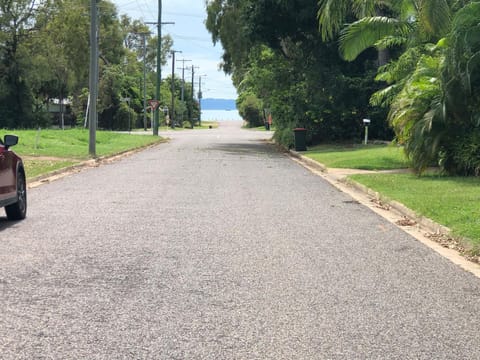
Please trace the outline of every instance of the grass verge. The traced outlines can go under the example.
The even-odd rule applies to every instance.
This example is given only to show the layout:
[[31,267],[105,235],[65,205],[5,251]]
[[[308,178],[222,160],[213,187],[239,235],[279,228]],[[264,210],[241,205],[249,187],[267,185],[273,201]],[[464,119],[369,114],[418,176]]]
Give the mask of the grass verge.
[[78,161],[68,161],[49,159],[43,159],[23,158],[27,179],[32,179],[38,176],[44,175],[55,171],[69,167],[78,163]]
[[398,201],[414,211],[450,228],[454,235],[468,238],[476,248],[480,248],[480,178],[447,177],[436,175],[427,175],[420,177],[410,174],[370,174],[368,175],[352,175],[350,178],[380,193],[389,199]]
[[321,163],[330,168],[345,168],[369,170],[389,170],[409,167],[409,162],[403,152],[403,149],[395,146],[387,145],[352,145],[348,146],[342,145],[320,145],[311,148],[303,154],[308,157]]
[[[16,153],[23,157],[28,178],[32,178],[56,170],[69,166],[89,158],[88,148],[89,140],[89,131],[86,129],[71,129],[67,130],[14,130],[16,131],[3,130],[2,134],[13,133],[19,136],[19,144],[14,149]],[[97,131],[96,136],[96,153],[98,157],[107,156],[142,147],[163,141],[164,139],[150,135],[137,135],[120,133],[105,131]]]
[[[480,178],[447,177],[432,173],[419,177],[412,174],[380,174],[373,174],[351,175],[349,178],[362,184],[381,194],[386,198],[400,202],[418,214],[425,216],[440,224],[449,227],[452,231],[453,235],[467,239],[474,252],[479,252],[480,248]],[[312,148],[303,154],[331,168],[345,168],[369,170],[391,170],[409,167],[409,163],[401,148],[387,145],[321,145]]]

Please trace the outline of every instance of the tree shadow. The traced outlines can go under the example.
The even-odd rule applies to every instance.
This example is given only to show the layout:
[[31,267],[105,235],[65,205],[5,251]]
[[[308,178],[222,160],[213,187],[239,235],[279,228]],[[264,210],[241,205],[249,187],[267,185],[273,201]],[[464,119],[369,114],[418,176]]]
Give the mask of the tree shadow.
[[236,156],[269,157],[280,157],[282,153],[279,150],[279,149],[272,144],[266,143],[250,142],[252,143],[232,143],[214,144],[208,149],[222,152],[228,155]]

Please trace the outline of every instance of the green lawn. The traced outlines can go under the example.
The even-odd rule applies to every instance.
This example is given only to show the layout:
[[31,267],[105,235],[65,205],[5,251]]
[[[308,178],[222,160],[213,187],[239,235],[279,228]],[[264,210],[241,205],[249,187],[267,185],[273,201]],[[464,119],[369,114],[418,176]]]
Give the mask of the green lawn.
[[[89,131],[86,129],[72,129],[68,130],[17,130],[11,131],[2,129],[1,134],[12,133],[19,136],[19,144],[14,147],[15,151],[21,155],[40,156],[46,156],[83,159],[88,158]],[[102,156],[111,155],[123,151],[140,147],[162,141],[162,139],[151,135],[137,135],[104,131],[96,131],[96,150],[97,156]]]
[[[266,132],[267,130],[265,126],[252,127],[252,128],[246,126],[242,127],[249,130],[257,131],[261,131]],[[276,128],[272,126],[269,131],[275,132]]]
[[71,166],[79,162],[74,161],[65,161],[59,160],[45,159],[23,158],[26,174],[28,179],[32,179],[38,176],[50,173],[56,170],[63,169]]
[[349,145],[348,147],[344,145],[321,145],[310,148],[302,154],[321,163],[330,168],[346,168],[370,170],[386,170],[402,168],[409,168],[409,163],[403,152],[402,148],[390,145]]
[[354,175],[350,178],[380,193],[390,199],[398,201],[414,211],[450,228],[454,234],[471,239],[476,246],[480,246],[480,178],[445,177],[433,175],[427,175],[420,177],[409,174],[373,174],[371,175]]
[[[426,175],[419,177],[412,174],[369,174],[367,175],[352,175],[350,178],[378,192],[387,198],[398,201],[414,211],[450,228],[455,235],[465,237],[471,240],[475,248],[480,248],[480,178],[445,177],[437,174]],[[389,170],[403,168],[407,168],[409,164],[401,148],[387,145],[321,145],[309,149],[305,155],[331,168],[346,168],[372,170]]]
[[[71,129],[67,130],[4,130],[0,131],[0,137],[8,133],[12,133],[19,136],[19,144],[14,147],[15,152],[24,158],[25,167],[26,167],[27,178],[31,178],[40,175],[69,166],[89,158],[89,133],[88,129]],[[164,141],[162,138],[151,136],[153,135],[137,135],[104,131],[96,131],[96,152],[97,156],[106,156]]]

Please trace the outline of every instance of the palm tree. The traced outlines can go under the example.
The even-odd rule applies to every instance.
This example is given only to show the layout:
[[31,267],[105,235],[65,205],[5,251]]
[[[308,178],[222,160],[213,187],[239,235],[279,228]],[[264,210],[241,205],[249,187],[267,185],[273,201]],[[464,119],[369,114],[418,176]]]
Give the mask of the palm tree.
[[480,3],[476,2],[466,6],[456,13],[453,19],[450,32],[446,38],[442,39],[435,45],[420,45],[407,49],[398,60],[382,68],[377,78],[389,83],[388,87],[374,95],[371,100],[374,104],[386,104],[390,106],[389,120],[395,130],[397,140],[405,145],[405,150],[417,173],[421,173],[427,166],[437,163],[449,174],[480,175],[480,116],[478,109],[480,102],[480,26],[478,22],[480,15]]
[[[340,31],[340,53],[347,61],[352,61],[362,52],[368,48],[376,47],[379,51],[394,46],[406,44],[410,46],[414,44],[438,40],[448,32],[450,25],[450,5],[447,0],[342,0],[338,1],[332,0],[320,0],[318,14],[320,31],[324,40],[333,39]],[[358,20],[349,23],[346,27],[342,26],[352,17]]]
[[[448,0],[379,0],[373,1],[343,0],[336,5],[333,0],[320,0],[319,19],[323,38],[331,37],[338,33],[340,40],[339,50],[343,58],[351,62],[367,48],[374,47],[381,53],[393,47],[404,49],[402,54],[395,60],[387,63],[385,57],[379,57],[379,71],[376,79],[386,83],[387,87],[374,94],[371,99],[372,105],[380,105],[390,108],[388,119],[395,131],[398,142],[402,143],[416,171],[420,173],[433,162],[438,159],[443,147],[444,139],[448,133],[447,116],[444,110],[445,84],[442,74],[446,48],[444,42],[438,41],[449,32],[451,24],[451,5]],[[356,10],[361,3],[369,4],[366,9],[371,13],[363,16]],[[357,19],[343,28],[339,25],[347,20],[349,16]]]
[[344,27],[348,19],[352,17],[358,19],[376,14],[377,5],[381,3],[379,0],[319,0],[318,4],[319,8],[318,12],[319,26],[322,37],[324,41],[333,40]]
[[472,2],[461,9],[456,13],[452,23],[452,30],[446,41],[448,48],[446,52],[442,75],[444,90],[443,105],[446,116],[448,135],[444,137],[441,161],[445,170],[450,173],[480,176],[480,114],[478,110],[480,105],[480,26],[478,20],[480,16],[480,2]]

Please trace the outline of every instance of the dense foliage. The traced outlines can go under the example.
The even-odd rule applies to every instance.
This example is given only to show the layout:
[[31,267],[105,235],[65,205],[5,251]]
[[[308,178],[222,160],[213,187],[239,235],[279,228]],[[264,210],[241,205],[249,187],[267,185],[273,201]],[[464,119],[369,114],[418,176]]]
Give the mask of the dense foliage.
[[[224,48],[223,69],[232,74],[239,93],[238,106],[241,111],[245,106],[244,102],[255,104],[260,108],[254,113],[263,116],[262,122],[271,112],[276,129],[275,137],[281,144],[292,145],[292,129],[299,126],[308,128],[309,141],[360,139],[363,131],[362,119],[369,116],[376,125],[372,130],[375,137],[382,138],[391,136],[388,126],[384,123],[385,111],[381,109],[373,109],[368,100],[372,93],[379,89],[379,84],[375,83],[376,54],[371,50],[352,63],[340,59],[336,42],[323,42],[318,30],[317,9],[317,0],[279,1],[281,0],[257,1],[214,0],[209,2],[207,26],[215,41],[221,41]],[[241,113],[247,121],[257,123],[258,119],[249,117],[247,113]]]
[[232,74],[239,93],[238,105],[247,121],[258,123],[258,114],[272,113],[276,128],[275,139],[286,146],[292,145],[292,129],[298,126],[307,127],[310,141],[315,143],[327,140],[350,140],[361,138],[363,117],[372,119],[370,132],[375,138],[388,139],[394,138],[403,147],[418,174],[430,165],[439,165],[449,173],[480,175],[480,116],[478,112],[480,101],[480,29],[478,23],[480,16],[480,2],[464,0],[258,0],[212,0],[207,2],[208,19],[206,24],[214,41],[220,41],[224,47],[223,70]]
[[[90,0],[0,0],[0,128],[24,128],[54,125],[83,125],[88,102],[90,9]],[[100,129],[124,129],[147,126],[150,122],[150,110],[144,115],[144,66],[146,99],[155,99],[157,38],[144,23],[123,15],[119,17],[114,4],[107,0],[98,0],[99,24],[99,95],[98,104]],[[185,101],[180,100],[180,82],[175,78],[176,86],[175,99],[177,120],[198,117],[198,104],[192,99],[191,84],[185,84]],[[163,81],[161,88],[161,108],[171,105],[170,78]],[[164,36],[162,40],[161,64],[165,64],[172,45],[171,36]]]

